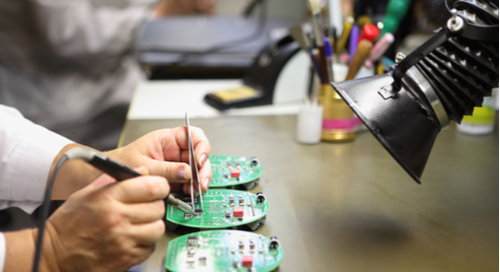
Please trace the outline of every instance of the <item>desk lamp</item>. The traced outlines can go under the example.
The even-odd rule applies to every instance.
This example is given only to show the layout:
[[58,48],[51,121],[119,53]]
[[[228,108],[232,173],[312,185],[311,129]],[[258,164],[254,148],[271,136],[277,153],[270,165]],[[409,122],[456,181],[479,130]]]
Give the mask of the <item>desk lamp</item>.
[[443,27],[436,31],[435,35],[406,57],[400,53],[396,57],[396,63],[387,74],[338,83],[332,82],[333,87],[372,133],[416,182],[420,184],[420,179],[436,137],[442,128],[449,124],[450,120],[460,123],[464,114],[471,115],[475,106],[481,106],[484,96],[490,96],[493,88],[498,86],[499,38],[498,1],[484,0],[435,0],[434,8],[440,15],[439,19]]

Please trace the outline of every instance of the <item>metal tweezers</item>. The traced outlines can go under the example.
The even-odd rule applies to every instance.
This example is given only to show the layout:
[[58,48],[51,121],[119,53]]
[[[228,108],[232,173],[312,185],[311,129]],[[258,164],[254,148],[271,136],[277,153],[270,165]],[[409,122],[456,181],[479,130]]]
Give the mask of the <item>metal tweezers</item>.
[[195,205],[194,196],[195,198],[194,191],[194,183],[196,182],[198,187],[198,191],[197,195],[199,196],[200,209],[202,213],[203,211],[203,201],[201,187],[199,180],[198,169],[197,163],[191,135],[189,120],[189,116],[187,112],[185,114],[185,120],[187,129],[189,148],[188,146],[189,152],[189,164],[191,168],[191,178],[190,182],[191,196],[191,202],[192,206],[196,213]]

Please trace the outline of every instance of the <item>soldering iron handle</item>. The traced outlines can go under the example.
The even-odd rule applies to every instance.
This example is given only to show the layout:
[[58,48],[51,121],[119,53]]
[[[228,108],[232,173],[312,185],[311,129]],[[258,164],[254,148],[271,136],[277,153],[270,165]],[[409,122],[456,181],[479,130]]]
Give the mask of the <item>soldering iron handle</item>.
[[123,165],[108,158],[94,156],[89,162],[89,163],[111,176],[120,181],[131,178],[141,176],[141,174]]

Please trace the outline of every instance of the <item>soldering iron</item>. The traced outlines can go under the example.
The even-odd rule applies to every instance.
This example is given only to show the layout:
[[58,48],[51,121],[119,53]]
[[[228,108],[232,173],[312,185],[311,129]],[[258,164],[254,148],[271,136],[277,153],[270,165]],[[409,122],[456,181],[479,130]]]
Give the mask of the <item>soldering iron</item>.
[[[65,153],[69,159],[80,158],[109,175],[113,177],[118,181],[120,181],[131,178],[141,176],[141,174],[109,158],[102,154],[87,148],[83,147],[76,147]],[[191,206],[169,194],[165,200],[165,202],[178,209],[185,213],[196,215]]]

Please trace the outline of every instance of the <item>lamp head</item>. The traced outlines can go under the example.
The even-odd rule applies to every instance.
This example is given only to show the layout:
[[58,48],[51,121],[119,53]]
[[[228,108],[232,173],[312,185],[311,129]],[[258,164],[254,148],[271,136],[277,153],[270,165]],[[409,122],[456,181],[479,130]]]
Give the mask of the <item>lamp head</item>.
[[394,99],[385,99],[377,92],[383,87],[394,82],[390,73],[377,76],[330,84],[334,88],[371,132],[394,158],[418,184],[436,137],[440,129],[428,116],[426,110],[422,109],[421,105],[415,101],[414,97],[410,91],[403,87]]
[[450,15],[444,25],[434,36],[397,64],[386,74],[337,83],[332,81],[331,85],[378,140],[415,181],[419,183],[436,137],[440,130],[452,120],[460,123],[464,114],[472,114],[474,106],[481,106],[484,96],[491,95],[491,89],[498,86],[498,5],[490,1],[480,5],[476,2],[459,0],[454,2],[454,10],[450,11],[445,0],[443,6]]

